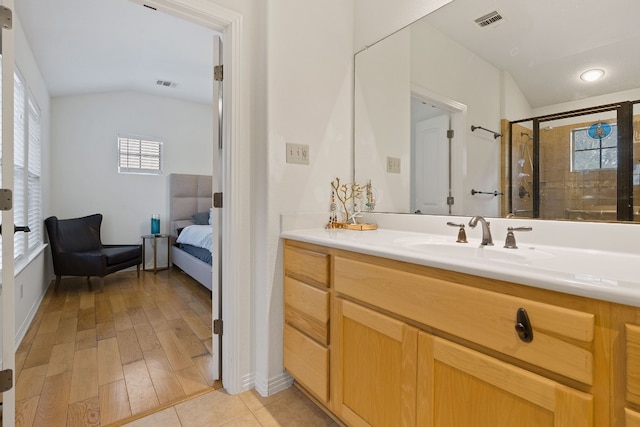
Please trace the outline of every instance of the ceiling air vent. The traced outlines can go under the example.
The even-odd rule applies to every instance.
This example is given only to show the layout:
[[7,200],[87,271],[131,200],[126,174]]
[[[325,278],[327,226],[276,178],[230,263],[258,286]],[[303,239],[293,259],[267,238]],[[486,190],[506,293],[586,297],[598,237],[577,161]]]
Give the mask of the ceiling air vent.
[[160,86],[175,88],[177,85],[177,83],[169,81],[159,80],[157,80],[156,84]]
[[494,11],[474,20],[480,27],[485,27],[495,23],[503,19],[503,18],[498,11]]

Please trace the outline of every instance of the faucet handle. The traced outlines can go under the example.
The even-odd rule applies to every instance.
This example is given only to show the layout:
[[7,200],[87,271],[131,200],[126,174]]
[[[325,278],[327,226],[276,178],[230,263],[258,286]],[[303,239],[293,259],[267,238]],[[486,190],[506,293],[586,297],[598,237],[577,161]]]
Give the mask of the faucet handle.
[[518,248],[516,242],[515,236],[513,232],[516,231],[532,231],[532,227],[528,226],[524,226],[520,227],[508,227],[507,230],[507,234],[505,242],[504,248],[512,249],[516,249]]
[[457,238],[456,242],[461,243],[468,243],[466,235],[465,226],[462,222],[462,224],[458,224],[451,222],[447,222],[447,225],[454,227],[459,227],[458,235]]

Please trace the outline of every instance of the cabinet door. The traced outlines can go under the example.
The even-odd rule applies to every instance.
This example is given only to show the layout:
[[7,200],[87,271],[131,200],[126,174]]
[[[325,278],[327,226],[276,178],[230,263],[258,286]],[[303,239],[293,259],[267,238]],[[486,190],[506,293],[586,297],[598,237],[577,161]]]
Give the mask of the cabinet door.
[[415,416],[417,361],[417,330],[402,322],[347,301],[336,299],[332,318],[334,338],[332,352],[332,373],[335,377],[332,382],[332,398],[334,398],[334,409],[350,426],[415,426]]
[[632,324],[625,324],[626,340],[626,380],[627,400],[635,404],[640,405],[640,326]]
[[419,357],[417,393],[417,418],[419,426],[511,427],[515,425],[522,427],[580,427],[593,425],[593,400],[592,396],[478,352],[440,338],[421,332],[419,336]]

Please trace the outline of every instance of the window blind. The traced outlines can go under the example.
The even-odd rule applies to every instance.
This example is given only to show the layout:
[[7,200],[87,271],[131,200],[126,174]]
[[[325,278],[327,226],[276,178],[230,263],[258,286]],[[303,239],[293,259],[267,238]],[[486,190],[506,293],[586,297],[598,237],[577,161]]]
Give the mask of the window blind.
[[118,137],[118,171],[122,173],[162,174],[162,141],[133,137]]
[[29,97],[28,118],[28,183],[27,194],[29,195],[28,202],[28,222],[31,232],[27,234],[28,238],[28,249],[31,250],[37,247],[42,241],[42,214],[41,191],[41,128],[40,111],[32,97]]
[[[25,151],[25,135],[27,131],[26,124],[26,92],[22,77],[17,72],[14,75],[14,180],[13,197],[14,223],[17,225],[25,225],[26,221],[26,197],[25,166],[26,160]],[[14,257],[17,258],[25,254],[25,243],[26,237],[25,233],[14,233]]]

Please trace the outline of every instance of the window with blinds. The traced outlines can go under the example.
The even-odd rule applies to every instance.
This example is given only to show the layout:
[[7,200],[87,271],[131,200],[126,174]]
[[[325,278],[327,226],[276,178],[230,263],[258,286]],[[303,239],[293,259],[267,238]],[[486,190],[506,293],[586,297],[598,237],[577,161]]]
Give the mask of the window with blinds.
[[[13,161],[14,171],[13,201],[14,223],[21,226],[26,224],[30,229],[31,233],[14,233],[14,256],[16,260],[27,257],[30,251],[37,249],[42,243],[42,234],[43,228],[41,196],[41,128],[40,112],[37,104],[27,89],[25,80],[17,69],[14,75],[14,157]],[[0,268],[2,260],[0,250]]]
[[118,173],[125,173],[150,174],[162,174],[162,142],[148,138],[133,137],[127,136],[126,137],[120,136],[118,139]]

